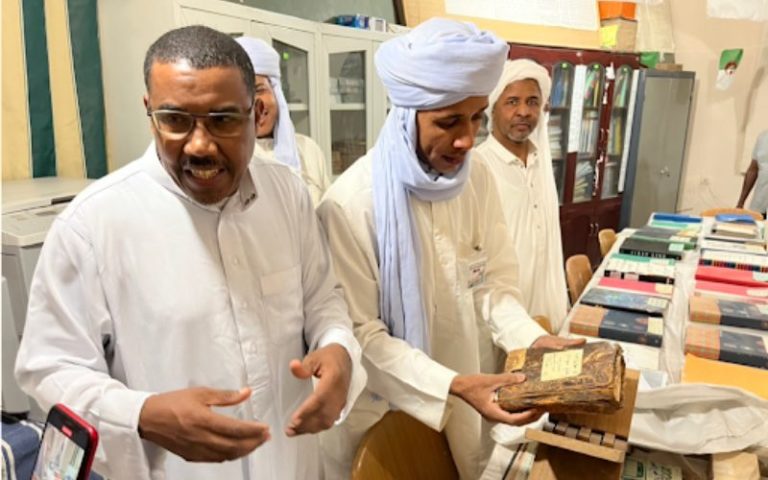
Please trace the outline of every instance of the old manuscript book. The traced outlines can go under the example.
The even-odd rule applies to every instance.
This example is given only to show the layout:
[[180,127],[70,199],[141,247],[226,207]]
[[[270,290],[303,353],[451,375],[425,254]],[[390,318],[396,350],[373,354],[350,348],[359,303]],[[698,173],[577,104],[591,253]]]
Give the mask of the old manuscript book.
[[609,413],[621,408],[625,367],[621,347],[607,342],[594,342],[576,348],[557,350],[542,348],[521,349],[510,352],[506,360],[505,371],[526,374],[526,380],[522,383],[501,388],[498,392],[498,403],[505,410],[513,412],[536,408],[555,413]]

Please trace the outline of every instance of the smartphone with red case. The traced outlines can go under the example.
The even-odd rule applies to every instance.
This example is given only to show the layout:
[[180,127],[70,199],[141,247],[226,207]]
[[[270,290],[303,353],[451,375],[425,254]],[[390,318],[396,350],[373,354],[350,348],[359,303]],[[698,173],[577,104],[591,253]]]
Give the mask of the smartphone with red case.
[[88,479],[98,442],[98,434],[95,428],[62,404],[57,404],[49,411],[39,447],[36,461],[31,480],[84,480]]

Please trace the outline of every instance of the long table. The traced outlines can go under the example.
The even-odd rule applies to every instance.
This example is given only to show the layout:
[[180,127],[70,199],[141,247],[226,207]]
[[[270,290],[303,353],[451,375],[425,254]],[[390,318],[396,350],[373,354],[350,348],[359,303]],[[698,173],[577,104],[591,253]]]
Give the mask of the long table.
[[[665,318],[663,339],[657,370],[641,370],[641,378],[629,440],[632,445],[681,454],[703,454],[747,450],[752,451],[763,458],[768,458],[768,401],[739,388],[702,384],[680,384],[684,360],[685,331],[689,321],[688,302],[693,293],[695,282],[695,273],[700,256],[698,247],[676,264],[673,295]],[[482,479],[500,478],[508,465],[516,444],[522,441],[525,428],[499,425],[492,430],[492,436],[498,445]],[[620,343],[626,348],[628,365],[646,363],[652,347]],[[626,229],[620,232],[608,256],[618,251],[622,242],[633,233],[635,229]],[[597,285],[605,270],[604,261],[595,272],[584,292]],[[570,313],[565,322],[559,335],[569,336]],[[712,220],[705,217],[699,239],[711,226]],[[541,421],[528,427],[540,426]]]

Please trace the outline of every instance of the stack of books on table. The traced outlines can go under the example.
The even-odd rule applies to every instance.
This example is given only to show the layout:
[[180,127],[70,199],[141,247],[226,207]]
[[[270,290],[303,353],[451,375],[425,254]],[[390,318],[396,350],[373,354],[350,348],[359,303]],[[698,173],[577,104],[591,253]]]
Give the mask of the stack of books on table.
[[711,228],[705,235],[705,238],[709,240],[715,240],[740,244],[748,244],[761,246],[764,252],[766,243],[764,222],[755,220],[750,216],[727,214],[729,215],[717,215]]
[[749,243],[738,241],[729,241],[710,239],[706,238],[702,240],[701,245],[702,250],[747,254],[760,255],[764,256],[768,255],[765,244],[755,243]]
[[675,263],[674,259],[655,258],[620,253],[609,256],[605,261],[604,274],[606,277],[669,284],[673,284],[675,275]]
[[768,256],[758,254],[729,252],[725,251],[704,249],[701,253],[700,262],[701,265],[723,267],[734,269],[768,273]]
[[633,255],[676,260],[680,260],[684,258],[686,252],[693,250],[696,246],[699,233],[701,229],[702,218],[670,213],[655,212],[651,217],[647,225],[638,229],[622,242],[619,248],[619,252]]
[[768,369],[768,332],[759,330],[702,324],[693,322],[686,328],[685,352],[699,357],[764,369]]
[[[695,295],[689,299],[690,322],[686,330],[685,350],[686,358],[681,380],[689,383],[702,382],[739,387],[768,399],[768,308],[767,297],[757,297],[748,295],[759,291],[768,292],[768,288],[759,289],[732,283],[718,283],[720,291],[727,286],[732,287],[727,295]],[[725,279],[738,282],[750,283],[754,280],[740,278],[741,274],[753,273],[727,269],[732,271],[732,277],[728,278],[728,272],[715,272],[716,275],[726,275]],[[697,280],[697,292],[702,280]]]
[[677,231],[667,228],[663,228],[653,227],[646,225],[635,230],[628,238],[667,244],[681,244],[683,250],[692,250],[696,247],[698,238],[698,231],[694,230],[685,230]]
[[701,231],[702,223],[702,218],[697,216],[691,216],[679,214],[662,212],[653,212],[647,226],[661,228],[678,232],[679,235],[697,235]]
[[664,319],[669,306],[673,286],[668,284],[604,277],[597,285],[583,294],[578,305],[573,308],[569,316],[569,331],[572,336],[613,340],[621,344],[631,368],[658,369],[660,350],[663,341]]

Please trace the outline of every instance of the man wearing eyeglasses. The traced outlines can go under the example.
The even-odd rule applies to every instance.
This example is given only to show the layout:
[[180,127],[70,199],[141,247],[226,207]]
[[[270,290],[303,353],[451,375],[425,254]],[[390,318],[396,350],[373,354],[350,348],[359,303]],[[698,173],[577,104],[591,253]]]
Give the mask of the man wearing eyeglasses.
[[26,328],[16,367],[20,385],[44,407],[62,401],[94,424],[100,435],[100,451],[94,469],[110,478],[229,479],[317,479],[320,475],[318,445],[314,433],[325,430],[345,415],[366,382],[348,314],[308,192],[286,165],[252,158],[260,105],[255,98],[254,71],[243,48],[226,35],[198,25],[167,32],[150,47],[145,60],[146,107],[155,141],[141,158],[102,179],[80,194],[56,220],[45,242],[31,289]]

